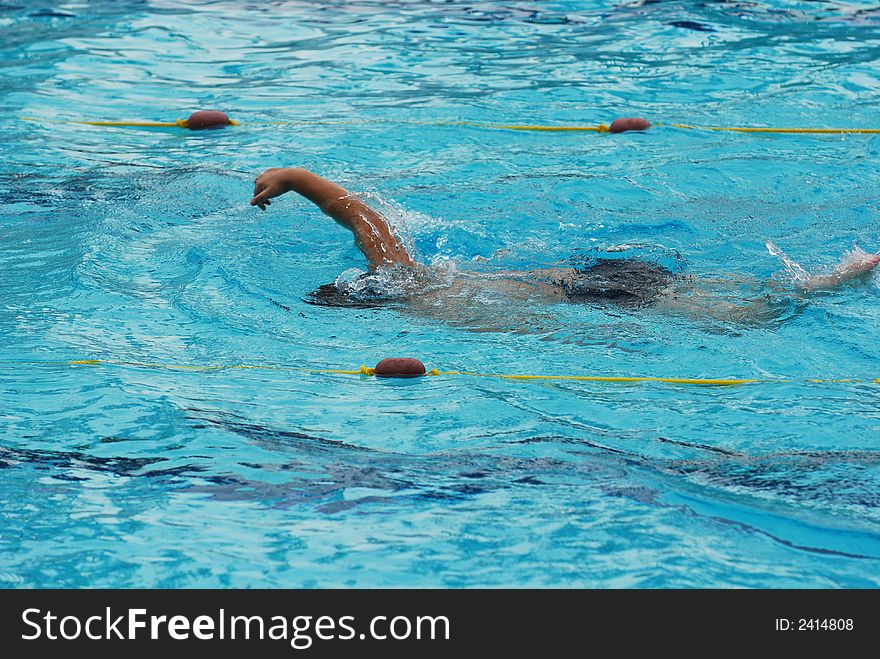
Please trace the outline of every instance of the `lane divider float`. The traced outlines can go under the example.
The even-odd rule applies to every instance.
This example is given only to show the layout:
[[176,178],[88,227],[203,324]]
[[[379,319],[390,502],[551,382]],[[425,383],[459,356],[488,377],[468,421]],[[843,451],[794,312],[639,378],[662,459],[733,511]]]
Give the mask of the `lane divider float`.
[[466,371],[442,371],[435,368],[428,371],[418,358],[384,358],[374,367],[361,366],[357,369],[328,369],[266,364],[184,364],[98,359],[82,359],[62,361],[3,361],[0,365],[17,367],[28,366],[110,366],[194,372],[214,372],[236,370],[279,370],[318,374],[334,374],[389,378],[412,378],[428,376],[491,378],[515,381],[574,381],[604,383],[662,383],[678,385],[717,386],[732,386],[754,384],[808,383],[813,384],[859,383],[880,384],[880,378],[696,378],[645,376],[613,376],[562,374],[558,375],[546,374],[486,373]]
[[[631,131],[644,131],[653,126],[648,120],[638,117],[620,117],[609,124],[587,125],[547,125],[513,124],[466,121],[446,121],[388,120],[342,120],[256,121],[241,122],[230,119],[226,113],[214,110],[201,110],[193,113],[186,119],[178,119],[174,121],[118,121],[43,119],[25,116],[19,117],[25,121],[40,123],[60,123],[86,125],[99,127],[174,128],[193,130],[218,129],[233,126],[268,125],[339,125],[394,124],[433,126],[461,126],[486,129],[518,131],[621,133]],[[657,128],[662,126],[691,131],[720,131],[759,134],[814,134],[819,135],[842,134],[880,134],[880,128],[842,128],[711,126],[676,123],[656,123]]]

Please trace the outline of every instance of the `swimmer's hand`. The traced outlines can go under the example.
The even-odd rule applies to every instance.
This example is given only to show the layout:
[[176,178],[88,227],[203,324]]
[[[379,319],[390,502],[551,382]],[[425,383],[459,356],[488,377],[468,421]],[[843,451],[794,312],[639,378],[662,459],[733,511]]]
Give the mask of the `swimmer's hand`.
[[294,186],[294,180],[295,168],[270,168],[265,171],[255,179],[254,195],[250,203],[253,206],[257,206],[265,211],[267,205],[272,205],[270,199],[281,195],[292,190]]
[[830,274],[815,275],[804,281],[800,282],[801,287],[807,291],[835,288],[847,282],[865,275],[872,271],[880,262],[880,254],[874,254],[868,253],[855,247],[852,251],[846,253],[840,262]]
[[414,266],[415,262],[384,217],[374,209],[339,185],[303,168],[293,167],[268,169],[256,178],[253,198],[250,203],[263,209],[270,204],[270,199],[292,190],[319,207],[322,212],[353,233],[356,244],[373,267],[391,264]]

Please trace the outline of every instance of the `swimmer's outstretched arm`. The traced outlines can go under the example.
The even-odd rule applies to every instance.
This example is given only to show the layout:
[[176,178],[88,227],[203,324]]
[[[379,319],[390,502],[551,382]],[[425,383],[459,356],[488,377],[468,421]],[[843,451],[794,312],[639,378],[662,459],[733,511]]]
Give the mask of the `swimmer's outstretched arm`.
[[[817,291],[825,291],[841,287],[848,283],[867,276],[880,264],[880,253],[868,253],[857,246],[843,255],[840,261],[830,273],[823,273],[811,275],[805,273],[788,284],[773,278],[762,283],[777,293],[791,292],[791,286],[797,294],[807,294]],[[732,274],[722,279],[714,278],[702,278],[703,282],[748,284],[761,285],[761,281],[745,276]]]
[[831,274],[822,274],[814,275],[799,283],[799,288],[806,292],[836,288],[850,281],[864,276],[871,272],[880,262],[880,254],[867,253],[860,249],[854,249],[846,254]]
[[342,187],[303,168],[275,168],[264,171],[255,181],[254,196],[250,203],[264,210],[271,203],[270,199],[292,190],[315,204],[326,214],[353,233],[357,245],[373,267],[396,264],[414,267],[415,262],[382,215]]
[[[751,284],[759,288],[762,282],[739,276],[732,276],[728,278],[697,279],[690,277],[683,279],[673,288],[660,297],[658,305],[697,319],[712,318],[718,320],[741,323],[751,323],[772,320],[776,314],[773,308],[763,296],[742,298],[738,301],[730,301],[711,292],[705,285],[709,283],[720,284],[726,289],[732,284]],[[840,262],[831,273],[806,276],[788,284],[773,280],[765,282],[766,286],[778,294],[803,300],[816,291],[835,289],[869,274],[880,264],[880,254],[874,254],[855,248],[844,255]]]

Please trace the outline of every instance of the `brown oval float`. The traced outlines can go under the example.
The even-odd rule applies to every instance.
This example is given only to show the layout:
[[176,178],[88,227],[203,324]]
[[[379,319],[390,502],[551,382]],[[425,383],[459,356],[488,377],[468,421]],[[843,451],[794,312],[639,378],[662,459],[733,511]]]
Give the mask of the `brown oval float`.
[[198,130],[224,127],[232,124],[230,118],[224,113],[220,111],[206,110],[208,111],[195,111],[187,120],[187,128],[194,130]]
[[627,118],[619,118],[614,120],[609,127],[609,131],[612,133],[620,133],[632,130],[647,130],[652,125],[646,119],[635,117],[631,117]]
[[420,360],[413,358],[387,358],[380,361],[375,368],[375,375],[378,377],[399,377],[403,378],[424,376],[426,373],[426,369],[424,365]]

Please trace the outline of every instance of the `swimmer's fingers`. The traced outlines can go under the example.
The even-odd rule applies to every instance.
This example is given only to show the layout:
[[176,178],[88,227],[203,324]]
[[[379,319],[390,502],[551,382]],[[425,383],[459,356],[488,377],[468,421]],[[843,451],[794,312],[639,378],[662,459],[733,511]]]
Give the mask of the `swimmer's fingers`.
[[265,171],[255,179],[254,186],[254,195],[250,203],[263,209],[269,204],[269,199],[280,196],[284,194],[292,189],[288,175],[291,170],[280,168],[274,168]]
[[266,187],[261,181],[262,176],[261,176],[256,179],[255,178],[253,196],[251,201],[251,205],[260,205],[261,209],[265,210],[264,206],[257,202],[257,198],[260,194]]
[[266,206],[271,204],[270,199],[283,193],[283,190],[278,190],[273,186],[264,186],[258,183],[255,187],[255,194],[250,203],[251,205],[258,206],[264,210]]

